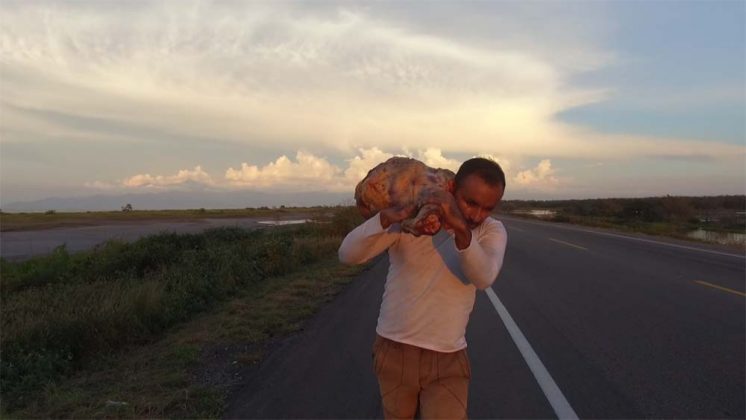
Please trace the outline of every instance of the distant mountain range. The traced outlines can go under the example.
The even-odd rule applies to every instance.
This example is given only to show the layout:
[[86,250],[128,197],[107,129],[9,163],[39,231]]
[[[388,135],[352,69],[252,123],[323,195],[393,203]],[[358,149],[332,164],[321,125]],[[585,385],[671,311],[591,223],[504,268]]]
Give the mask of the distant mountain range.
[[53,197],[36,200],[3,204],[1,210],[7,212],[35,212],[51,210],[60,211],[106,211],[119,210],[127,204],[131,204],[132,208],[136,210],[195,209],[226,209],[233,208],[287,206],[348,205],[353,203],[352,193],[312,192],[272,193],[241,190],[243,191],[176,191],[111,195],[98,195],[75,197]]

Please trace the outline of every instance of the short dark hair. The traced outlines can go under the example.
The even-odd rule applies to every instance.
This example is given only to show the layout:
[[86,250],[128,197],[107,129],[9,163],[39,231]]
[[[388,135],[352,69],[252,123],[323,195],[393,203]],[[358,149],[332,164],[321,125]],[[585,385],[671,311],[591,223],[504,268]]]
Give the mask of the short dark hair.
[[460,187],[464,179],[468,176],[473,174],[478,176],[489,185],[494,186],[501,185],[504,189],[506,186],[505,175],[498,163],[488,158],[476,157],[463,162],[455,176],[455,183],[457,188]]

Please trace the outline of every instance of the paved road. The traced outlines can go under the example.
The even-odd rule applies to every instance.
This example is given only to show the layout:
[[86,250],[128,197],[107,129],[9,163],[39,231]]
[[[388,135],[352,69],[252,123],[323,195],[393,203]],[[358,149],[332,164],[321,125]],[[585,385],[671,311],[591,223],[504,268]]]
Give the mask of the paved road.
[[[473,376],[470,388],[469,417],[474,418],[552,418],[564,406],[581,418],[745,418],[746,336],[744,286],[744,256],[721,248],[680,241],[618,235],[606,231],[502,217],[510,235],[504,268],[491,293],[478,292],[467,334]],[[288,339],[261,365],[234,396],[226,412],[226,418],[369,418],[382,416],[377,387],[372,371],[371,350],[388,261],[383,257],[310,321],[305,332]],[[499,315],[495,305],[503,305],[519,332],[509,330],[505,314]],[[518,341],[522,335],[536,358]],[[552,394],[550,382],[557,386]]]
[[3,232],[0,236],[0,256],[12,261],[24,260],[31,257],[50,253],[55,248],[64,244],[69,252],[75,252],[89,249],[100,243],[113,239],[128,241],[133,241],[143,236],[165,231],[181,233],[197,233],[209,228],[224,226],[237,226],[251,229],[263,226],[259,222],[264,219],[250,218],[210,218],[189,222],[148,222],[106,224],[95,226],[73,227],[37,230]]

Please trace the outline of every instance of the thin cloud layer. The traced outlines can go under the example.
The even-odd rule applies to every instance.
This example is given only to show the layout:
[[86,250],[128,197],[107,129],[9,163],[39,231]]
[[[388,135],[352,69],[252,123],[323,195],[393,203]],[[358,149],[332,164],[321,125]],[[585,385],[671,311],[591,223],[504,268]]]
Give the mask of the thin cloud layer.
[[[34,134],[56,135],[88,141],[126,141],[128,125],[134,132],[169,133],[253,143],[255,137],[301,149],[320,146],[349,152],[361,147],[438,149],[471,154],[481,150],[516,156],[536,155],[606,157],[616,158],[660,153],[662,148],[679,155],[681,140],[671,139],[662,143],[638,136],[612,136],[574,128],[558,121],[555,116],[563,110],[604,99],[609,90],[572,87],[571,77],[610,62],[610,54],[588,43],[574,46],[586,59],[572,67],[550,55],[546,45],[505,44],[488,49],[385,22],[360,9],[340,7],[320,16],[285,3],[236,3],[230,13],[222,7],[166,2],[134,4],[115,8],[85,4],[19,6],[2,10],[4,29],[0,34],[0,47],[5,84],[2,107],[11,136],[3,136],[5,141],[33,141]],[[733,146],[689,141],[685,147],[693,153],[714,156],[730,155],[735,151]],[[68,119],[44,117],[43,111],[55,111]],[[75,117],[88,119],[71,125]]]
[[[101,180],[85,183],[90,188],[168,188],[190,182],[221,188],[276,188],[301,190],[321,184],[333,189],[349,188],[374,165],[400,150],[433,166],[457,169],[458,161],[444,156],[497,155],[516,187],[551,189],[568,186],[573,177],[558,177],[552,165],[566,158],[592,162],[635,162],[642,159],[709,162],[710,172],[725,168],[731,174],[742,165],[746,150],[742,144],[637,135],[608,134],[561,121],[557,116],[565,110],[611,98],[616,87],[578,85],[579,75],[612,65],[620,58],[602,45],[607,23],[602,13],[594,17],[595,25],[579,25],[588,5],[563,14],[562,7],[519,6],[509,2],[494,3],[493,22],[475,13],[476,28],[452,27],[444,32],[438,25],[381,12],[385,6],[348,3],[309,4],[281,2],[152,2],[108,3],[5,2],[0,9],[0,65],[2,84],[0,142],[64,149],[66,144],[88,144],[98,153],[113,144],[158,144],[188,139],[193,144],[219,141],[263,150],[275,160],[235,163],[220,174],[209,175],[199,166],[170,175],[149,175],[160,171],[158,164],[122,179],[123,174],[101,174]],[[124,159],[137,159],[142,149],[135,146]],[[176,167],[192,167],[197,160],[185,158]],[[346,156],[344,165],[323,156]],[[3,173],[4,178],[22,179],[22,173]],[[293,158],[278,151],[299,151]]]

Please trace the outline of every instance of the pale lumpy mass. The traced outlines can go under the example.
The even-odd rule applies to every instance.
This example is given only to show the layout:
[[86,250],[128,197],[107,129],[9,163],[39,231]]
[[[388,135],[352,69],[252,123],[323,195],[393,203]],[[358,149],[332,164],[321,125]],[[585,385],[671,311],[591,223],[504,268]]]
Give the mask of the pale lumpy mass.
[[441,224],[441,207],[433,204],[426,204],[430,196],[435,192],[441,190],[446,191],[449,181],[454,180],[455,174],[450,170],[432,168],[415,159],[403,157],[393,157],[379,164],[370,171],[363,180],[359,182],[355,190],[355,200],[360,213],[367,219],[384,209],[395,206],[415,205],[419,210],[415,218],[406,220],[400,224],[403,231],[416,235],[437,233]]

